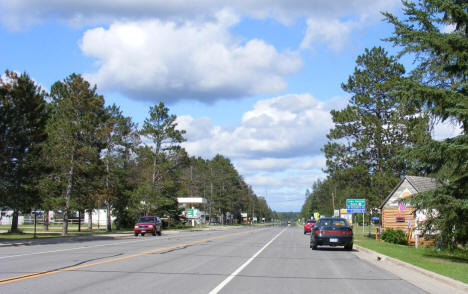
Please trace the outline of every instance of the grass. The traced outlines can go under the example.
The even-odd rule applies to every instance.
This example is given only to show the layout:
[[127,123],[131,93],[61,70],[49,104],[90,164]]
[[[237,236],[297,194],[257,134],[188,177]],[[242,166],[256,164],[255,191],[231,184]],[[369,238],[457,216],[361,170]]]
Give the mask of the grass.
[[365,227],[363,234],[362,227],[355,227],[354,232],[354,243],[358,245],[380,253],[403,261],[425,269],[463,282],[468,284],[468,248],[460,248],[454,251],[444,250],[437,251],[434,247],[425,247],[421,246],[417,248],[411,246],[399,245],[375,240],[375,227],[372,228],[370,238],[368,235],[368,227]]

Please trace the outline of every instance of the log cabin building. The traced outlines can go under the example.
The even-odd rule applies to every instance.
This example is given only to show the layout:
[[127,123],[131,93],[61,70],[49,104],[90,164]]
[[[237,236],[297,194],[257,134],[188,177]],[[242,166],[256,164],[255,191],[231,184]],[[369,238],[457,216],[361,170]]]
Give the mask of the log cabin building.
[[383,230],[388,229],[386,228],[399,229],[408,232],[410,228],[414,228],[417,222],[424,221],[425,217],[424,213],[420,211],[416,211],[410,204],[404,204],[401,200],[411,196],[411,195],[432,190],[439,186],[436,180],[433,178],[417,176],[404,176],[399,183],[390,193],[380,206],[382,222],[381,225]]

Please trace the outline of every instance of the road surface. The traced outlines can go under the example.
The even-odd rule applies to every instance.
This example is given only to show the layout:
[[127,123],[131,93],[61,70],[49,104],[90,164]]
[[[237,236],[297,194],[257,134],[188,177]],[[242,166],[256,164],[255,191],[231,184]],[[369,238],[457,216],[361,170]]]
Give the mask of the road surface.
[[0,293],[192,293],[266,293],[270,294],[281,293],[370,293],[426,293],[411,284],[377,267],[358,258],[355,253],[336,248],[324,248],[313,252],[309,247],[309,235],[304,235],[300,227],[286,227],[250,228],[240,227],[234,229],[187,232],[157,236],[131,237],[123,239],[98,240],[0,248]]

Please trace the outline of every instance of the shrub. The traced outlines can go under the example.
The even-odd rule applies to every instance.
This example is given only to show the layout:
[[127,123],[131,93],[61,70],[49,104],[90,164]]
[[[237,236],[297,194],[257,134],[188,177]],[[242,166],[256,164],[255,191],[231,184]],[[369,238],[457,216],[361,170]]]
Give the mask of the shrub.
[[407,245],[407,241],[406,237],[405,232],[400,229],[395,230],[391,228],[389,228],[382,232],[381,237],[385,242]]

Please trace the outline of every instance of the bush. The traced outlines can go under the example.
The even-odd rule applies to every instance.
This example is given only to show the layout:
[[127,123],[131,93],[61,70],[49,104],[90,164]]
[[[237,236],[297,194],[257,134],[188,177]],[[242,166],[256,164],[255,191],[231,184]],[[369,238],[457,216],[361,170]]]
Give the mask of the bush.
[[407,241],[406,237],[405,232],[400,229],[395,230],[391,228],[387,228],[381,235],[381,239],[385,241],[386,242],[398,244],[407,245]]

